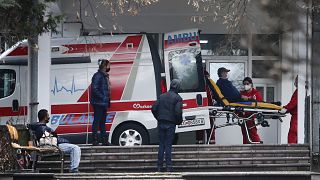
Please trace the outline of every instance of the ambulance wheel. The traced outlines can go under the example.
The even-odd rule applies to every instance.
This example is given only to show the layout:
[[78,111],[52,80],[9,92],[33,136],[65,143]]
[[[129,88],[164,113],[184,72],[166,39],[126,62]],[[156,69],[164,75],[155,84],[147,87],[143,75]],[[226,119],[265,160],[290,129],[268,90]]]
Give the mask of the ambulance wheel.
[[122,146],[137,146],[144,145],[149,143],[149,139],[147,131],[140,125],[139,125],[132,123],[126,123],[128,124],[124,124],[117,128],[116,129],[113,136],[112,137],[112,144]]

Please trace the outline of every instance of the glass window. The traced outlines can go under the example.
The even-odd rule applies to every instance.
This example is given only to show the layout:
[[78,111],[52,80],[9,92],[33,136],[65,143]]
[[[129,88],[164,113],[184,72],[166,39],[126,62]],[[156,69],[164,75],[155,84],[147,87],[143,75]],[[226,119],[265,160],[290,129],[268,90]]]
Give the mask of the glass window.
[[248,49],[245,45],[247,41],[247,35],[235,35],[215,34],[202,34],[201,36],[200,34],[201,49],[204,50],[208,50],[208,54],[212,55],[221,56],[247,56],[248,54]]
[[210,77],[216,82],[219,78],[217,74],[217,70],[221,67],[224,67],[230,70],[230,71],[228,74],[229,78],[228,78],[238,90],[241,90],[243,85],[242,84],[242,80],[244,79],[245,75],[245,63],[243,62],[231,62],[227,63],[221,62],[223,63],[216,62],[218,63],[210,63]]
[[14,70],[5,69],[1,69],[0,72],[0,98],[1,98],[7,97],[14,93],[15,88],[16,80],[16,74]]
[[266,93],[267,102],[274,102],[275,100],[274,96],[275,98],[275,91],[274,87],[267,87],[267,95]]
[[186,49],[171,51],[168,56],[169,58],[169,64],[171,81],[173,79],[179,79],[181,82],[181,92],[197,92],[204,91],[204,80],[202,66],[202,61],[201,56],[197,56],[200,52],[200,48],[193,48],[189,49]]
[[279,52],[280,48],[279,43],[279,34],[255,34],[257,35],[253,35],[252,40],[253,47],[252,48],[253,54],[251,55],[256,56],[279,56]]
[[252,77],[255,78],[265,78],[280,77],[281,73],[279,70],[274,70],[275,68],[280,62],[275,60],[253,60],[252,63]]

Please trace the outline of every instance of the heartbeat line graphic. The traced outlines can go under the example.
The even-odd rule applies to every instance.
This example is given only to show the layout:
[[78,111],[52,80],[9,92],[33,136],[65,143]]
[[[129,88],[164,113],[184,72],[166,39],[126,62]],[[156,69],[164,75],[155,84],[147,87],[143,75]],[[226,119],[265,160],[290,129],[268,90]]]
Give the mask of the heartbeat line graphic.
[[73,76],[71,88],[69,89],[63,86],[62,85],[60,89],[58,86],[57,79],[55,76],[55,83],[53,89],[50,91],[55,95],[63,91],[68,92],[71,94],[72,94],[79,91],[83,91],[85,89],[77,89],[75,85],[74,76]]

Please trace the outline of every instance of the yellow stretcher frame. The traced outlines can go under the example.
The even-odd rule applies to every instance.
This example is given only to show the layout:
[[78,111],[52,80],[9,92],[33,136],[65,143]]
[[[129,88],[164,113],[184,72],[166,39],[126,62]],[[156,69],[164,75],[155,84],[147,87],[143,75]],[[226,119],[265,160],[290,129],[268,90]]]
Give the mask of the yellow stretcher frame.
[[252,101],[250,105],[249,103],[251,102],[246,102],[248,104],[237,103],[231,103],[225,98],[220,89],[212,79],[209,79],[210,82],[219,98],[222,102],[223,102],[224,106],[241,107],[253,108],[268,109],[277,110],[281,110],[282,108],[283,107],[274,104],[262,102],[253,102]]
[[[243,124],[246,128],[247,133],[246,133],[248,141],[252,143],[258,143],[256,142],[252,142],[251,138],[249,137],[248,128],[245,122],[251,120],[255,117],[257,117],[259,123],[254,126],[261,125],[264,127],[270,126],[269,125],[265,118],[277,119],[281,122],[283,121],[280,119],[286,115],[279,112],[283,107],[273,104],[264,102],[245,102],[245,104],[234,102],[236,103],[231,103],[225,98],[220,89],[213,80],[209,78],[209,82],[219,99],[223,104],[223,106],[209,106],[210,113],[210,117],[213,118],[213,122],[214,124],[211,129],[210,135],[207,142],[208,145],[214,130],[215,129],[235,125],[241,125]],[[217,126],[215,124],[215,118],[227,118],[227,123]],[[252,114],[248,117],[242,117],[237,114],[240,112],[251,112]],[[228,121],[232,118],[232,122]],[[238,121],[233,121],[236,119]]]

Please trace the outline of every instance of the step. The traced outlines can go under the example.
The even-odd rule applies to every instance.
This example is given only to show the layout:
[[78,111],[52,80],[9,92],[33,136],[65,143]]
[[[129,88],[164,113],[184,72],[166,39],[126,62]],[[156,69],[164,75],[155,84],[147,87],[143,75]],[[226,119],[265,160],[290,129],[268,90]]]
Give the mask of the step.
[[[226,165],[230,164],[231,165],[262,164],[275,164],[298,163],[310,163],[310,157],[259,157],[257,158],[217,158],[195,159],[173,159],[173,161],[176,166],[183,165],[208,165],[206,164],[213,165]],[[124,160],[81,160],[81,164],[80,167],[97,167],[104,166],[108,167],[119,166],[128,166],[126,167],[139,165],[150,166],[157,164],[157,159],[145,159],[135,160],[128,159]],[[59,167],[60,161],[41,161],[41,168],[51,167],[54,163]],[[70,160],[65,162],[66,166],[70,165]]]
[[[309,146],[305,145],[262,145],[245,145],[241,146],[237,145],[231,146],[201,145],[178,145],[174,146],[173,157],[174,166],[177,172],[196,171],[255,171],[259,170],[274,171],[288,170],[289,171],[306,171],[310,169],[310,155]],[[96,146],[81,146],[82,154],[79,170],[86,172],[151,172],[155,171],[157,160],[157,146],[153,145],[149,146],[130,147]],[[38,169],[42,172],[58,171],[60,163],[57,157],[44,157],[38,164]],[[70,165],[68,154],[65,158],[65,170]]]
[[[309,150],[309,146],[307,145],[271,145],[255,144],[252,144],[248,145],[232,145],[228,146],[208,145],[174,145],[173,147],[173,151],[212,151],[228,151],[255,150],[291,150],[289,149],[296,150]],[[158,145],[148,145],[132,147],[107,146],[98,146],[80,145],[81,149],[83,153],[92,153],[96,152],[97,153],[101,152],[110,153],[131,152],[157,152],[158,150]]]
[[183,173],[182,175],[183,179],[190,180],[210,180],[214,179],[225,180],[275,180],[310,180],[319,179],[320,175],[317,173],[313,173],[309,171],[275,171],[277,172],[271,171],[268,172],[264,171],[256,172],[197,172],[191,172]]
[[121,179],[157,179],[162,180],[160,179],[166,180],[164,179],[178,180],[182,180],[182,174],[180,173],[76,173],[72,174],[55,174],[54,179],[59,180],[68,180],[77,179],[82,180],[101,179],[110,179],[114,180]]
[[[217,157],[221,158],[234,157],[246,157],[250,158],[261,157],[281,157],[285,156],[296,157],[302,157],[306,156],[309,157],[309,150],[245,150],[241,151],[188,151],[172,152],[173,158],[179,159],[192,158],[213,158]],[[114,153],[108,153],[104,152],[96,153],[82,153],[82,159],[103,159],[112,160],[117,159],[121,160],[122,159],[156,159],[158,152],[132,152],[120,153],[122,152]],[[52,156],[43,158],[41,159],[45,160],[53,160],[58,159],[58,156]],[[66,155],[66,160],[70,156]]]

